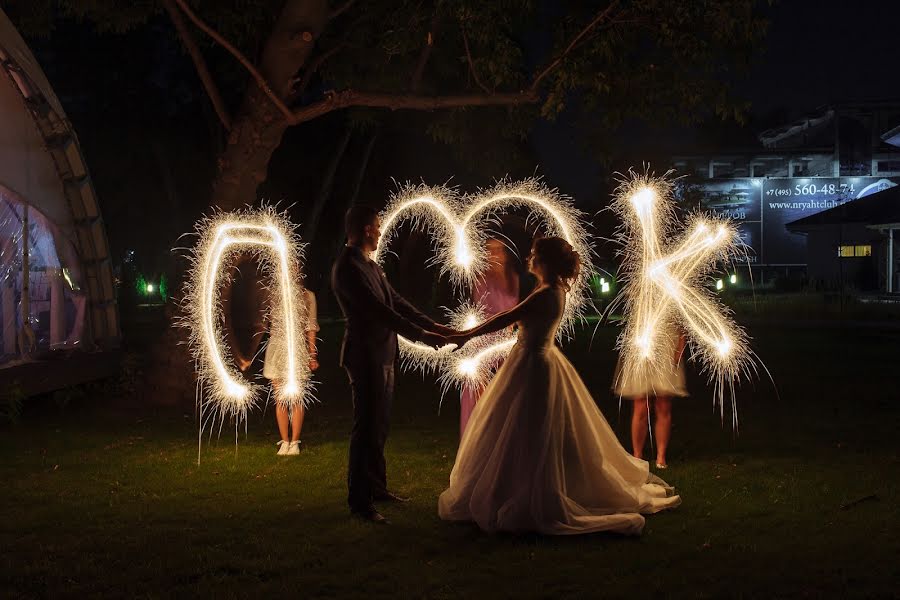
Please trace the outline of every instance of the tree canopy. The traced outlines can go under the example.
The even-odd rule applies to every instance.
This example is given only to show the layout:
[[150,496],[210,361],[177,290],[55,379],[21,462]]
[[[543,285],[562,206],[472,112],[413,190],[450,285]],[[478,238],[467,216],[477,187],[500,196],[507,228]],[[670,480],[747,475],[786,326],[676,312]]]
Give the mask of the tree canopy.
[[[290,112],[289,122],[302,122],[345,107],[431,110],[491,105],[538,107],[542,116],[551,119],[575,99],[602,121],[614,124],[629,117],[695,120],[712,115],[739,118],[747,105],[731,95],[730,86],[764,34],[766,25],[757,0],[633,0],[549,2],[534,0],[391,0],[326,2],[318,0],[177,0],[179,13],[187,9],[240,51],[262,74]],[[129,33],[166,14],[165,0],[11,0],[18,24],[30,34],[52,34],[55,18],[62,15],[86,20],[102,32]],[[239,69],[246,80],[247,70],[210,48],[221,44],[191,27],[205,55],[216,57],[212,78],[228,90],[232,112],[243,96],[230,90]],[[289,42],[277,48],[284,55],[311,46],[299,62],[265,55],[272,38],[284,34]],[[436,137],[450,137],[448,129],[435,128]],[[286,77],[276,71],[288,69]]]

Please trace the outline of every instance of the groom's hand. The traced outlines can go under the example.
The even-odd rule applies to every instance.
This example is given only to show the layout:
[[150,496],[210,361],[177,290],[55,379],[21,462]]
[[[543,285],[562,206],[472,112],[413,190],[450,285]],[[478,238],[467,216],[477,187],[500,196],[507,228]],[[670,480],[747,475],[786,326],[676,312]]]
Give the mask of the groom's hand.
[[432,347],[436,349],[439,349],[444,346],[448,343],[445,337],[442,335],[428,331],[426,331],[422,337],[420,341],[424,344]]
[[457,334],[457,331],[447,326],[440,324],[436,323],[432,326],[431,330],[436,333],[442,336],[447,337]]
[[458,332],[454,335],[448,336],[447,339],[448,343],[455,344],[457,348],[454,348],[452,352],[456,352],[462,348],[472,337],[462,332]]

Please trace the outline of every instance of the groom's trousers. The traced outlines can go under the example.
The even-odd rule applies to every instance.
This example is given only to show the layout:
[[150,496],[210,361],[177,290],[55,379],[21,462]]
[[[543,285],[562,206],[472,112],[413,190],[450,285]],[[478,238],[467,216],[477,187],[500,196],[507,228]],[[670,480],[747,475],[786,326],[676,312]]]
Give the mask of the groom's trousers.
[[353,404],[353,422],[350,439],[348,478],[348,503],[352,511],[367,512],[373,508],[373,497],[382,494],[387,490],[384,448],[389,428],[389,418],[394,388],[394,365],[371,364],[345,364],[351,384]]

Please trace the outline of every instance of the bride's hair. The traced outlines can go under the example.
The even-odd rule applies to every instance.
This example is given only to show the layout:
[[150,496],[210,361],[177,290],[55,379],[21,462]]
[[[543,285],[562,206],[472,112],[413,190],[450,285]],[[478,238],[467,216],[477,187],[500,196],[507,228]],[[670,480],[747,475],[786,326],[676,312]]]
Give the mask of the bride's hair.
[[557,237],[542,237],[534,240],[532,250],[539,263],[544,267],[545,275],[549,283],[553,285],[560,285],[569,291],[572,281],[579,275],[581,268],[581,257],[564,238]]

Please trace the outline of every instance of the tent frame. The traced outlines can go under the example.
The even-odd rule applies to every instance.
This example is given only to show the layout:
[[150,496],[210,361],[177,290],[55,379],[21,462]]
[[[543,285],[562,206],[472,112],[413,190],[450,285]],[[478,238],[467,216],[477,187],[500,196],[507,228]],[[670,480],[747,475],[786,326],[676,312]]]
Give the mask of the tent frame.
[[83,278],[82,287],[87,296],[88,307],[85,331],[91,336],[86,340],[104,349],[118,348],[121,337],[115,287],[106,233],[95,191],[78,139],[68,119],[54,108],[22,66],[17,64],[13,56],[0,43],[0,73],[9,80],[22,97],[24,109],[30,115],[44,142],[63,187],[65,199],[72,216],[75,230],[73,242],[81,264]]

